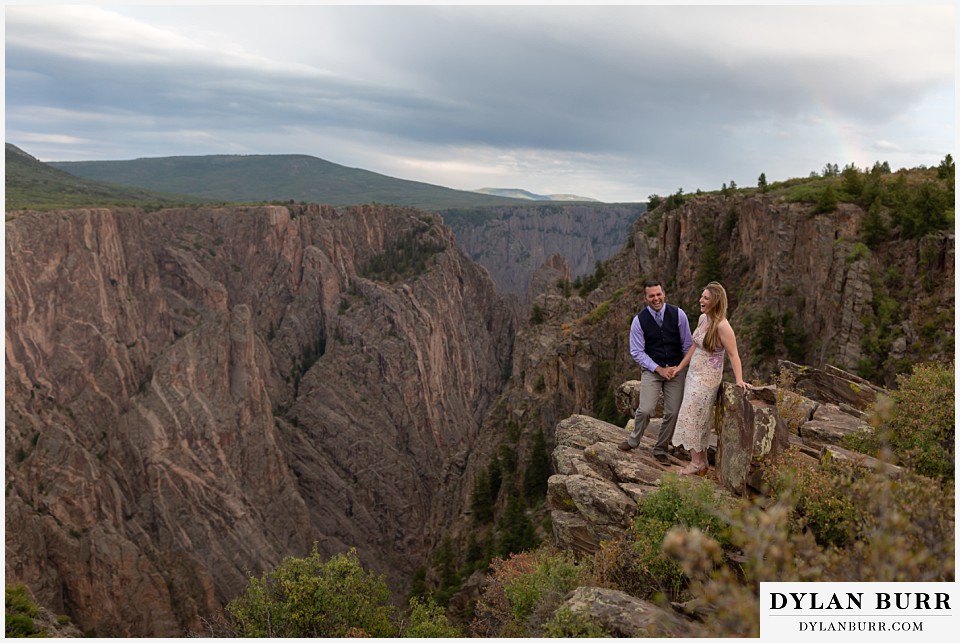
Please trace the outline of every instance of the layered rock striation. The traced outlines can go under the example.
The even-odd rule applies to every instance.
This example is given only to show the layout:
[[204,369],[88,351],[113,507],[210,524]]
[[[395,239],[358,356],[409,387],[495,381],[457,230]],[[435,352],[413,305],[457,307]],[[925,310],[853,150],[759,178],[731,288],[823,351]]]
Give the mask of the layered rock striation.
[[401,590],[429,553],[462,494],[460,473],[487,409],[499,393],[510,364],[517,302],[497,295],[488,274],[462,255],[450,230],[433,214],[375,206],[337,209],[314,205],[160,210],[105,209],[9,214],[6,230],[6,581],[26,583],[43,606],[69,615],[85,631],[111,636],[174,636],[203,631],[203,622],[243,589],[249,575],[271,568],[285,555],[306,555],[315,542],[325,556],[356,546],[363,563]]

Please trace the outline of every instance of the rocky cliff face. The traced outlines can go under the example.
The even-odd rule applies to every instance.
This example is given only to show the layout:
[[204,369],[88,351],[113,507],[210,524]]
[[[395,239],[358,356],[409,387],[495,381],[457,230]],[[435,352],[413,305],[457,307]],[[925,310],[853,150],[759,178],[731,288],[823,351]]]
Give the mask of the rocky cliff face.
[[496,296],[490,277],[459,252],[452,234],[435,216],[381,207],[343,209],[271,206],[239,209],[115,210],[9,213],[6,228],[6,582],[26,582],[40,603],[100,635],[171,636],[200,631],[203,619],[244,588],[247,576],[274,566],[284,555],[305,555],[315,541],[326,556],[356,545],[363,563],[401,590],[457,509],[463,463],[510,366],[516,302]]
[[645,204],[616,205],[602,204],[552,204],[548,205],[484,208],[444,211],[443,217],[453,229],[465,252],[489,271],[500,292],[525,296],[532,275],[551,255],[558,254],[565,259],[574,278],[593,272],[597,261],[605,261],[622,249],[631,227],[645,210]]
[[937,231],[919,239],[887,241],[869,250],[857,241],[866,213],[859,207],[843,204],[835,212],[814,215],[812,206],[748,195],[722,196],[703,195],[691,198],[679,208],[640,219],[634,227],[626,247],[605,263],[606,278],[585,298],[555,286],[564,270],[554,267],[552,277],[539,279],[547,287],[529,301],[541,311],[539,324],[525,324],[517,334],[512,381],[491,413],[482,438],[489,443],[486,454],[476,452],[477,461],[489,460],[506,425],[517,422],[528,432],[543,430],[550,445],[557,422],[577,413],[597,417],[622,425],[629,419],[615,408],[614,392],[620,383],[639,378],[639,369],[629,355],[628,333],[632,318],[643,304],[642,279],[657,276],[666,286],[667,300],[684,308],[695,325],[704,264],[710,259],[730,297],[730,320],[735,329],[746,378],[770,383],[780,358],[815,367],[830,365],[867,375],[876,384],[889,386],[913,362],[952,358],[954,317],[954,233]]
[[[866,411],[879,395],[889,393],[837,368],[812,369],[785,362],[781,366],[799,376],[798,392],[778,392],[775,385],[742,391],[729,382],[723,384],[717,401],[722,414],[711,453],[712,466],[704,479],[715,485],[717,495],[747,496],[764,493],[763,472],[789,447],[795,448],[799,457],[812,463],[816,460],[847,461],[896,479],[902,477],[902,468],[840,447],[843,438],[866,428]],[[689,458],[682,450],[661,464],[651,454],[661,420],[656,419],[641,440],[641,448],[626,453],[616,448],[625,433],[622,428],[585,415],[572,415],[556,425],[556,447],[552,453],[555,474],[550,477],[547,498],[554,540],[559,548],[589,557],[602,549],[602,544],[629,537],[639,501],[656,492],[668,475],[677,475]],[[590,601],[567,600],[566,607],[592,616],[620,636],[640,636],[658,629],[662,636],[706,636],[702,626],[703,606],[696,601],[656,605],[621,594],[582,586],[573,595],[587,593]],[[629,381],[618,389],[618,404],[625,412],[637,406],[640,381]],[[784,394],[793,399],[788,405],[804,413],[791,413],[792,431],[778,410],[777,397]]]
[[716,253],[715,271],[731,298],[731,319],[743,340],[752,364],[769,367],[778,352],[797,362],[815,366],[830,364],[851,371],[864,371],[880,383],[893,384],[895,373],[920,360],[953,359],[955,240],[953,232],[934,232],[920,239],[888,241],[869,249],[859,241],[866,212],[856,205],[840,204],[835,212],[813,215],[811,206],[756,196],[735,198],[709,197],[695,199],[665,216],[655,239],[635,231],[636,258],[641,273],[660,276],[672,285],[674,303],[688,302],[691,311],[702,287],[700,275],[710,254]]

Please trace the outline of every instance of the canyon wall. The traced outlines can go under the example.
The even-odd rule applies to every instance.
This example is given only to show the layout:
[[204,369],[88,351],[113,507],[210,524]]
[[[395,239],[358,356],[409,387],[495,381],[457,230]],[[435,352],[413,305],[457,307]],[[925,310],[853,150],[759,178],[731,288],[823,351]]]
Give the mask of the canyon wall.
[[285,207],[86,210],[6,213],[6,583],[26,582],[41,604],[100,636],[176,636],[203,631],[203,623],[243,589],[248,578],[274,566],[286,555],[306,555],[315,543],[326,557],[355,546],[363,563],[401,593],[457,509],[462,466],[510,366],[517,302],[497,295],[488,274],[465,257],[437,215],[377,206],[338,209],[306,205]]
[[[830,213],[814,213],[814,206],[759,195],[739,194],[731,196],[697,195],[670,211],[663,207],[637,221],[623,249],[604,263],[605,278],[585,297],[556,285],[570,274],[559,258],[534,279],[542,289],[530,295],[515,343],[513,377],[490,415],[467,472],[472,481],[506,441],[507,427],[519,425],[527,438],[518,445],[522,462],[532,434],[542,429],[551,448],[556,424],[573,414],[589,415],[623,425],[627,419],[615,407],[615,389],[624,381],[639,379],[640,370],[629,354],[629,329],[633,317],[643,305],[643,279],[660,278],[670,302],[682,306],[694,327],[699,315],[697,301],[710,272],[724,284],[730,300],[729,318],[735,331],[746,379],[771,384],[781,359],[816,367],[833,366],[862,375],[881,386],[895,386],[897,373],[909,372],[913,363],[936,360],[951,362],[954,354],[955,238],[952,231],[935,231],[918,238],[905,239],[892,236],[868,249],[860,240],[866,210],[846,203]],[[461,530],[464,538],[471,522],[466,514]]]
[[560,255],[565,259],[574,278],[593,273],[598,261],[605,261],[621,250],[632,226],[645,210],[646,204],[548,204],[535,206],[493,207],[442,211],[443,219],[451,226],[465,252],[488,270],[497,285],[498,291],[525,297],[533,274],[551,255]]

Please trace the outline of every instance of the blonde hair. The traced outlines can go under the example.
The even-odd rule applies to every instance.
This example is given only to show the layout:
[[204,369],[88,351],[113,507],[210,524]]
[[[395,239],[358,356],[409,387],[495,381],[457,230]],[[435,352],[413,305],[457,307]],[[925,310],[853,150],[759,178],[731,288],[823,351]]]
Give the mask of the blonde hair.
[[709,291],[711,296],[711,306],[707,313],[709,324],[703,340],[703,345],[706,350],[711,353],[717,350],[721,343],[719,333],[719,325],[726,316],[728,306],[728,302],[726,292],[723,286],[718,282],[714,281],[706,285],[705,290]]

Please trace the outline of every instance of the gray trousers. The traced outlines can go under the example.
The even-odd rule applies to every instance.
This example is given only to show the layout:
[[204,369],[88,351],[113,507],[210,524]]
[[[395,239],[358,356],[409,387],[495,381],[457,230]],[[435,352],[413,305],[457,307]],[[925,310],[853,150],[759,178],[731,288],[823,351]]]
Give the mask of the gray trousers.
[[673,435],[682,401],[687,369],[680,372],[671,380],[667,380],[657,373],[642,368],[639,401],[634,418],[634,429],[626,439],[631,447],[636,448],[650,421],[650,417],[655,411],[661,391],[664,398],[663,417],[659,435],[653,450],[654,454],[667,454]]

